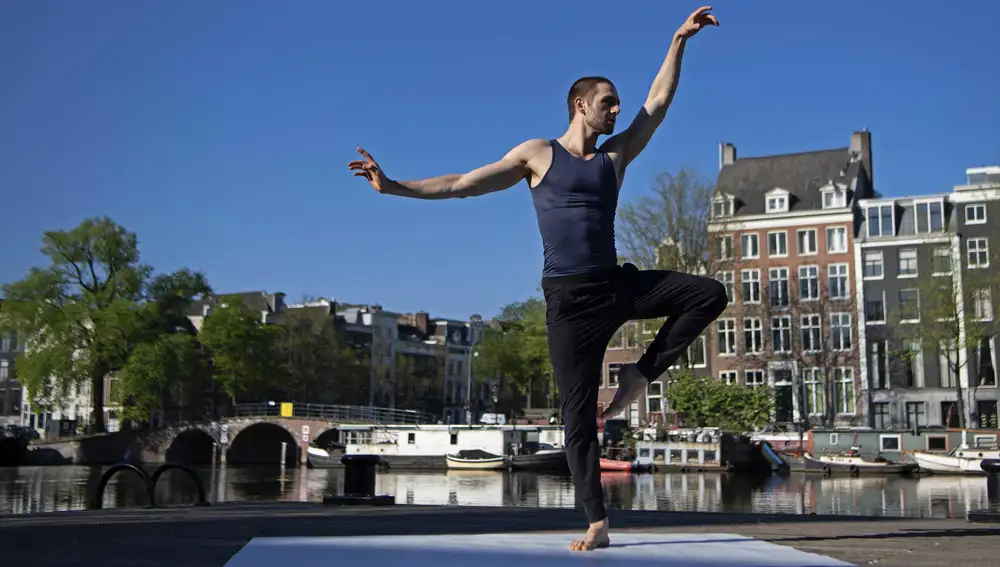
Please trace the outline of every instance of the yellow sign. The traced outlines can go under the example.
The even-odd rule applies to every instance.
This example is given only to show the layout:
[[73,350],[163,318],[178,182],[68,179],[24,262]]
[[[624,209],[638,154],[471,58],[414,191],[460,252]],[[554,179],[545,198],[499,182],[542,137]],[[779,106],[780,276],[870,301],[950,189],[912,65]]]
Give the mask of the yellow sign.
[[288,402],[282,402],[280,406],[280,413],[281,417],[290,418],[293,414],[293,404]]

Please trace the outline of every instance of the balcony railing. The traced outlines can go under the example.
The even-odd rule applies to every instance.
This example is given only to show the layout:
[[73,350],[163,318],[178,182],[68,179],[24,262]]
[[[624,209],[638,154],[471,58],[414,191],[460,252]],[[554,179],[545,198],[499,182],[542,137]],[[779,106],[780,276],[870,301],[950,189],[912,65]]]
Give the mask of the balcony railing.
[[425,424],[438,422],[436,416],[425,412],[370,406],[356,406],[304,403],[291,403],[291,412],[283,411],[282,403],[272,402],[237,404],[232,408],[232,416],[237,417],[279,417],[324,420],[346,423],[399,424]]

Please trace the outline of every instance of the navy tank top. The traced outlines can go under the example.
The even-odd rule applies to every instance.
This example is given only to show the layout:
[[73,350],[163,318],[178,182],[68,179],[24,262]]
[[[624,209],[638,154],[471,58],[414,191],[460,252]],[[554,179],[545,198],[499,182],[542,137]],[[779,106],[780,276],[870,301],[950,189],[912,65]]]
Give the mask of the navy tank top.
[[591,159],[585,160],[572,155],[557,140],[551,140],[552,154],[551,166],[538,185],[531,192],[544,250],[543,278],[583,274],[615,267],[617,263],[614,227],[619,192],[617,178],[612,160],[608,154],[600,151]]

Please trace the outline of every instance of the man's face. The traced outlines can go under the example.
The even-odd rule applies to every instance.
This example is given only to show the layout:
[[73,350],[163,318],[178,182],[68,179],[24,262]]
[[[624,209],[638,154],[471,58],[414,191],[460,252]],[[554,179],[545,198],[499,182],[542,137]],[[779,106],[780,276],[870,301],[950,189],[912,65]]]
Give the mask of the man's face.
[[606,83],[599,83],[592,94],[589,102],[585,104],[584,116],[585,122],[589,127],[603,135],[609,135],[613,133],[617,116],[620,111],[620,102],[617,91],[613,85]]

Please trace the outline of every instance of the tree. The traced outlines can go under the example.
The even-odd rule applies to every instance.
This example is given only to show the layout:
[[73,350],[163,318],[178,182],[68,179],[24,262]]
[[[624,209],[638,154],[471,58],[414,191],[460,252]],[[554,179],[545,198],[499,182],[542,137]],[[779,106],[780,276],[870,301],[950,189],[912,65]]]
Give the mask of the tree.
[[[798,391],[800,417],[803,421],[816,419],[824,426],[832,426],[838,415],[857,414],[862,403],[859,385],[861,377],[856,375],[858,360],[857,348],[856,293],[847,272],[831,272],[820,267],[803,267],[800,272],[791,274],[784,268],[767,269],[760,279],[766,278],[766,286],[741,276],[742,324],[743,333],[740,350],[745,359],[760,365],[768,364],[787,373],[786,396]],[[784,402],[779,401],[777,410],[791,412],[790,399],[786,398]]]
[[321,310],[318,318],[316,308],[287,309],[282,315],[282,349],[285,359],[288,380],[286,397],[305,401],[322,400],[332,403],[351,404],[364,404],[367,385],[367,369],[358,363],[356,353],[347,343],[347,339],[333,316]]
[[557,391],[549,357],[545,321],[545,301],[538,298],[531,298],[525,301],[512,303],[504,307],[494,321],[494,325],[484,331],[482,338],[475,348],[479,355],[474,360],[474,371],[479,378],[499,378],[498,403],[512,409],[520,409],[524,399],[541,384],[547,384],[549,392]]
[[[899,310],[886,316],[888,333],[884,339],[891,343],[888,369],[891,376],[895,371],[906,376],[906,387],[914,387],[918,376],[923,376],[926,368],[932,367],[925,359],[925,353],[930,353],[940,361],[939,372],[942,386],[954,388],[957,400],[954,412],[948,422],[966,428],[967,404],[960,377],[970,363],[978,370],[980,360],[975,356],[985,338],[996,334],[998,329],[994,318],[999,312],[1000,289],[994,275],[982,269],[970,269],[962,263],[956,267],[949,262],[952,257],[965,258],[960,250],[949,250],[947,266],[935,265],[934,272],[945,275],[918,279],[900,300]],[[975,388],[971,380],[973,372],[969,368],[970,388]]]
[[286,369],[278,351],[283,332],[280,327],[264,323],[259,312],[246,305],[237,297],[223,296],[205,319],[199,336],[200,342],[210,350],[213,364],[213,376],[234,402],[238,397],[246,395],[252,398],[259,398],[286,385]]
[[167,409],[178,403],[189,410],[189,417],[194,417],[191,411],[198,407],[191,402],[199,390],[203,390],[210,373],[208,362],[197,339],[189,333],[161,334],[152,340],[138,344],[118,375],[117,390],[112,399],[122,406],[123,418],[137,422],[147,422],[151,413],[158,409]]
[[699,377],[689,370],[682,370],[671,374],[670,393],[671,406],[680,416],[685,427],[718,427],[724,430],[741,432],[752,431],[767,423],[773,408],[773,395],[769,388],[729,384],[712,377]]
[[3,324],[22,338],[25,349],[18,364],[20,381],[27,387],[32,402],[42,406],[60,406],[72,390],[89,386],[92,411],[90,422],[92,432],[106,431],[104,420],[104,380],[109,373],[121,368],[125,362],[139,327],[138,305],[150,268],[140,263],[136,235],[105,217],[87,219],[71,230],[45,231],[41,251],[49,259],[49,267],[33,267],[24,279],[4,286]]

